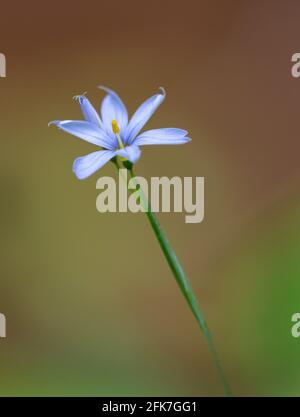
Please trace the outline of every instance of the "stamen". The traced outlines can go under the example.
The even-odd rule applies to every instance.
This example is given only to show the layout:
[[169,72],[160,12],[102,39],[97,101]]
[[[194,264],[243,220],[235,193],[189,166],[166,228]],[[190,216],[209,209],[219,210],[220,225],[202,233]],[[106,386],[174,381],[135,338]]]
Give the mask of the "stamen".
[[120,129],[116,120],[114,118],[111,123],[112,123],[112,130],[113,132],[116,136],[118,141],[119,147],[120,148],[124,148],[124,145],[121,139],[120,134]]
[[112,123],[112,130],[114,134],[118,134],[120,133],[120,129],[116,120],[114,118],[111,123]]

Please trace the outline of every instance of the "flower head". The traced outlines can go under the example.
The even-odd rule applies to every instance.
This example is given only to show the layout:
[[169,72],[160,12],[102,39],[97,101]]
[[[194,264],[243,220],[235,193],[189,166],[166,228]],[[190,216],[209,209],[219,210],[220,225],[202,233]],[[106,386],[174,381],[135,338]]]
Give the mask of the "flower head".
[[140,146],[145,145],[174,145],[183,144],[191,140],[187,137],[188,131],[175,128],[165,128],[148,130],[140,133],[144,126],[165,98],[165,91],[162,87],[160,92],[147,99],[135,112],[129,121],[126,107],[118,95],[110,89],[100,86],[107,94],[102,101],[100,113],[101,117],[84,94],[74,97],[79,103],[85,120],[81,121],[74,120],[56,121],[50,122],[49,125],[53,124],[65,131],[97,146],[102,149],[79,158],[74,161],[73,170],[78,179],[85,179],[97,171],[110,160],[115,157],[119,156],[135,164],[140,157],[141,153]]

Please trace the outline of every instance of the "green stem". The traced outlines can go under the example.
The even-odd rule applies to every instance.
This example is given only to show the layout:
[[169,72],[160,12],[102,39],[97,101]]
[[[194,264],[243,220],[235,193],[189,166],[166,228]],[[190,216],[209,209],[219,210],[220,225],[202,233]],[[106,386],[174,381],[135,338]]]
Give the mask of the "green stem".
[[[152,212],[150,204],[145,195],[141,187],[139,187],[141,203],[142,203],[150,223],[162,250],[169,265],[180,288],[182,293],[188,304],[199,326],[203,333],[206,340],[219,376],[227,396],[232,396],[231,390],[217,352],[212,335],[207,325],[197,300],[187,277],[176,254],[172,248],[155,214]],[[132,179],[135,180],[137,186],[139,186],[138,182],[131,166],[128,170]],[[116,166],[120,169],[118,162],[117,162]]]

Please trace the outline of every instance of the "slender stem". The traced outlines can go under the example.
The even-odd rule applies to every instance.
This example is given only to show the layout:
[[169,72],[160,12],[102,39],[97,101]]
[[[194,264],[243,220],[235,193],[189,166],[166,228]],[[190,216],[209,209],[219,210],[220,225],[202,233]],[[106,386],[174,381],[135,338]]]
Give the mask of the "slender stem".
[[[212,335],[207,325],[197,300],[187,277],[174,250],[172,248],[155,214],[152,212],[150,204],[142,189],[139,185],[135,175],[131,166],[128,170],[132,179],[135,180],[137,186],[139,186],[140,196],[141,202],[154,232],[162,250],[169,265],[180,288],[182,293],[188,304],[199,326],[203,333],[206,340],[219,376],[227,396],[232,396],[232,392],[219,358]],[[117,167],[120,168],[120,167],[117,161]]]

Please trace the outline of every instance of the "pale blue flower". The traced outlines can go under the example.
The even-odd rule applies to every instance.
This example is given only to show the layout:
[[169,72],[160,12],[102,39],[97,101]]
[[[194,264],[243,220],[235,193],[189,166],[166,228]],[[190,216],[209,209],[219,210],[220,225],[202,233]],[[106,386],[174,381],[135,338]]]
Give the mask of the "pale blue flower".
[[75,99],[79,102],[85,121],[74,121],[70,120],[60,121],[54,121],[50,123],[71,134],[100,147],[102,149],[97,151],[76,159],[73,165],[73,170],[78,179],[85,179],[94,173],[114,157],[119,156],[135,164],[140,157],[141,153],[139,146],[146,145],[174,145],[183,144],[191,140],[187,137],[188,131],[175,128],[165,128],[149,130],[140,133],[141,130],[165,98],[165,90],[161,88],[161,92],[150,97],[138,108],[129,121],[126,107],[118,95],[114,91],[102,86],[100,88],[104,90],[107,94],[104,98],[101,105],[100,116],[85,95],[76,96]]

